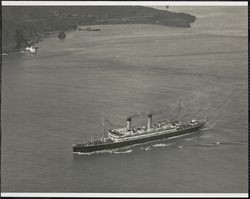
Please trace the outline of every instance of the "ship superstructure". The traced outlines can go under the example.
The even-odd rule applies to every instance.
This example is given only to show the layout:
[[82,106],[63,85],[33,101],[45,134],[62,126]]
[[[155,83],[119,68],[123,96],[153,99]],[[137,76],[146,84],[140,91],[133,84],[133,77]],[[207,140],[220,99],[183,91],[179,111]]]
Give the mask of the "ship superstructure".
[[132,128],[131,125],[131,118],[127,118],[127,127],[124,128],[114,129],[109,130],[108,134],[108,138],[112,140],[114,142],[119,142],[136,139],[149,137],[163,134],[172,133],[182,129],[194,127],[200,123],[200,121],[194,119],[185,123],[183,123],[176,121],[172,122],[167,120],[166,121],[158,122],[154,124],[152,124],[152,114],[148,114],[148,119],[147,128],[146,126],[142,126],[137,128]]

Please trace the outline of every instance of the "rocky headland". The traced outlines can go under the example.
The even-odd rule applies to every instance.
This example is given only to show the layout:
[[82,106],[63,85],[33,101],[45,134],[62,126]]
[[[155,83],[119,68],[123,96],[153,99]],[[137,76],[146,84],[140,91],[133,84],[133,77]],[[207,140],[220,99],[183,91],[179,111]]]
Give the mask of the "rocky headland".
[[191,23],[195,22],[196,17],[192,15],[184,13],[177,13],[166,10],[160,10],[148,7],[138,6],[93,6],[71,7],[59,7],[55,6],[51,7],[31,7],[20,6],[18,7],[2,7],[2,52],[10,52],[14,50],[26,47],[28,45],[33,45],[43,38],[56,31],[61,31],[76,30],[79,25],[89,25],[112,24],[156,24],[165,26],[182,27],[186,28],[191,27]]

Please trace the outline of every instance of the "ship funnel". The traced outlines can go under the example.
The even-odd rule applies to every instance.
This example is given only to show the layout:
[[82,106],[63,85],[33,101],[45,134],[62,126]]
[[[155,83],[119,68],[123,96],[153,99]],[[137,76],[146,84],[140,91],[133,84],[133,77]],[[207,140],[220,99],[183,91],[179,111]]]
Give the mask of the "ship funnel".
[[149,131],[152,127],[152,114],[148,114],[148,122],[147,127]]
[[131,117],[128,117],[127,120],[127,129],[126,127],[127,131],[131,130]]

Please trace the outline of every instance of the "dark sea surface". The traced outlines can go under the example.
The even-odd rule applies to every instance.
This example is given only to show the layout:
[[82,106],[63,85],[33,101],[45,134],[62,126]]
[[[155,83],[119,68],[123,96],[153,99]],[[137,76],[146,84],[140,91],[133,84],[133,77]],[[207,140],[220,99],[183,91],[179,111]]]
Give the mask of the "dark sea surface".
[[[247,192],[248,188],[248,96],[248,60],[247,7],[179,7],[170,9],[194,14],[198,18],[191,28],[177,28],[154,25],[105,25],[99,26],[102,30],[98,32],[77,31],[67,32],[64,41],[54,37],[48,38],[37,44],[39,48],[37,54],[21,53],[3,56],[2,71],[2,119],[1,184],[2,192],[136,192],[167,193],[200,192]],[[89,141],[91,136],[97,139],[101,136],[101,124],[102,114],[117,127],[125,126],[127,115],[142,114],[131,121],[134,126],[146,124],[146,116],[143,112],[154,111],[153,121],[177,118],[179,96],[182,96],[182,120],[193,118],[207,119],[208,123],[204,129],[190,135],[174,139],[157,141],[124,149],[89,155],[72,154],[72,144]]]

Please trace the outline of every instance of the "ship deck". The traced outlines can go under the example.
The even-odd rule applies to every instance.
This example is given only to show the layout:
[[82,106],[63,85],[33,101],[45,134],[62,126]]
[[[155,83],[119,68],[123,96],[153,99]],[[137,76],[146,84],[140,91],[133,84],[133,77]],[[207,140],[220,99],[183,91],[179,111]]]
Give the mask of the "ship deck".
[[114,140],[109,137],[102,140],[94,140],[96,141],[81,144],[73,145],[73,147],[89,147],[102,146],[109,145],[114,143],[118,143],[129,142],[135,140],[147,139],[153,137],[155,137],[168,134],[177,133],[182,131],[189,130],[202,127],[206,123],[203,121],[201,122],[200,122],[195,125],[183,125],[178,128],[179,129],[175,128],[171,129],[172,131],[163,130],[159,131],[154,131],[147,133],[136,135],[132,135],[125,138],[119,138],[116,140]]

